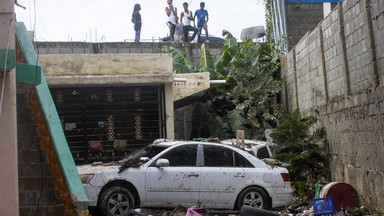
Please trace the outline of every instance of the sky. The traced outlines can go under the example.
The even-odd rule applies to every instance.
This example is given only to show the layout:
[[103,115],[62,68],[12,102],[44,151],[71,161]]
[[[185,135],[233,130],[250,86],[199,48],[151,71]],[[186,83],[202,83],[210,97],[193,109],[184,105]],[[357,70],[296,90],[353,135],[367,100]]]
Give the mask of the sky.
[[[167,17],[165,13],[166,0],[18,0],[18,3],[27,7],[26,11],[16,6],[15,7],[17,22],[24,22],[28,30],[36,30],[36,41],[64,41],[113,42],[121,42],[127,39],[133,40],[134,36],[133,24],[131,20],[134,4],[139,3],[141,6],[142,23],[143,21],[141,36],[142,42],[146,39],[156,39],[164,37],[169,34],[169,29],[166,25]],[[240,38],[241,30],[245,28],[256,26],[265,26],[265,16],[263,0],[205,0],[206,6],[205,8],[209,14],[208,30],[210,35],[222,37],[222,30],[229,30],[235,37]],[[200,0],[187,0],[190,4],[189,9],[193,12],[199,8]],[[182,10],[182,5],[186,0],[174,0],[173,5],[178,8],[179,17]]]

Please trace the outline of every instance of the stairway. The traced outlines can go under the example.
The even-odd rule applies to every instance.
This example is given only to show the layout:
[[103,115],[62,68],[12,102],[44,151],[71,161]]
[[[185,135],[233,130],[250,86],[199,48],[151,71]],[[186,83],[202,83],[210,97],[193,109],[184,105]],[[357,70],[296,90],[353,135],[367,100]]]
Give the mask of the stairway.
[[40,139],[36,132],[36,126],[33,120],[34,116],[31,111],[30,104],[27,100],[27,93],[18,95],[17,99],[18,143],[18,161],[19,183],[19,215],[22,216],[37,215],[41,216],[50,215],[65,215],[65,210],[64,203],[61,199],[58,191],[55,187],[55,178],[52,176],[49,163],[46,162],[45,153],[40,147]]

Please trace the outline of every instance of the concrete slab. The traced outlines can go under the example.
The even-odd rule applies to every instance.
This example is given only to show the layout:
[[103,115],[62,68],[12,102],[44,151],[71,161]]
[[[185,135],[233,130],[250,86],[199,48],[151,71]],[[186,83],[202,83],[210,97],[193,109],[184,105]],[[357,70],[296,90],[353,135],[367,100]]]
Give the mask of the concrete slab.
[[172,74],[173,70],[173,62],[171,54],[116,54],[72,54],[50,55],[40,55],[39,60],[45,75],[47,78],[51,76],[89,76],[112,75],[130,75],[147,76]]
[[179,74],[175,74],[175,78],[182,78],[186,79],[186,82],[174,82],[173,87],[173,100],[176,101],[187,97],[204,91],[210,88],[210,79],[209,72],[202,72],[204,73],[199,73]]
[[146,84],[169,83],[173,83],[173,74],[166,74],[164,75],[159,75],[155,76],[147,75],[99,75],[77,76],[46,76],[46,79],[49,86],[61,87],[74,86],[85,86],[83,85],[92,86],[102,86],[106,85],[108,86],[113,85],[136,84]]

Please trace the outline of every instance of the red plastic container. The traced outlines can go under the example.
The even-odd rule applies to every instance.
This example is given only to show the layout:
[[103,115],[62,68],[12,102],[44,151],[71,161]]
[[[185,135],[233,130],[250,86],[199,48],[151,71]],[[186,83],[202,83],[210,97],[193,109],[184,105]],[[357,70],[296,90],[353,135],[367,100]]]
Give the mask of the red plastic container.
[[348,208],[354,209],[358,204],[359,199],[358,195],[356,191],[351,185],[345,183],[333,182],[332,182],[327,184],[321,189],[319,197],[322,198],[328,197],[332,197],[333,199],[333,203],[334,209],[337,213],[338,212],[343,208],[344,210]]

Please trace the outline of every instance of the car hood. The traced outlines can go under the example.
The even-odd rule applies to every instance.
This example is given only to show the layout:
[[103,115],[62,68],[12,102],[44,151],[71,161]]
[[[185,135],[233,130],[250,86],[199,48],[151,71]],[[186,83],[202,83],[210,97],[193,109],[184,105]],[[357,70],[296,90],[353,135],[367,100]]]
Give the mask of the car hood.
[[81,175],[84,174],[93,174],[109,172],[118,172],[119,168],[119,166],[115,165],[79,165],[81,166],[77,166],[78,173]]

